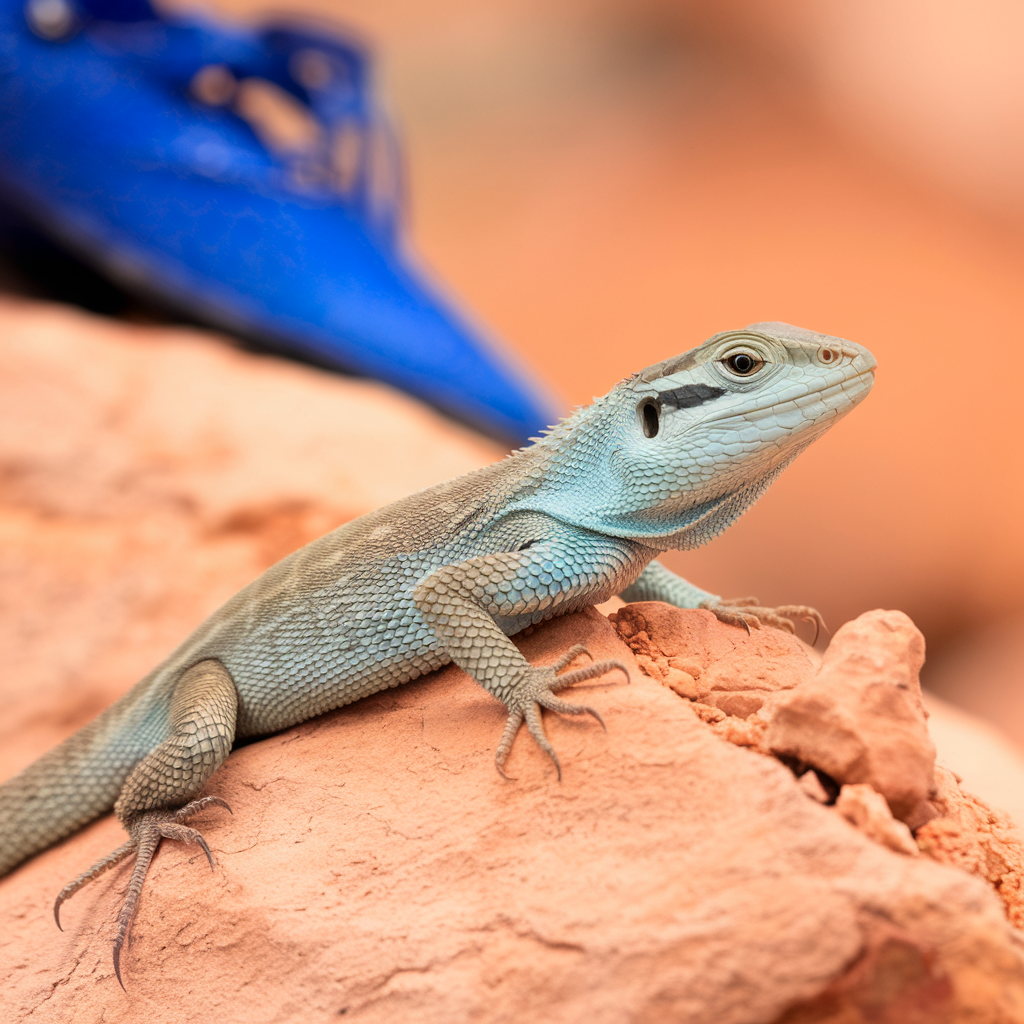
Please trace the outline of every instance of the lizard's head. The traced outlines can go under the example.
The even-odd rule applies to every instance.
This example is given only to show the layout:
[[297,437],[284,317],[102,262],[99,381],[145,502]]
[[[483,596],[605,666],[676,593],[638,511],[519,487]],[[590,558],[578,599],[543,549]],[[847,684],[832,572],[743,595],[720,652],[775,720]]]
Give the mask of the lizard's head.
[[[760,323],[715,335],[699,347],[648,368],[618,384],[608,395],[576,414],[551,435],[550,441],[588,477],[584,494],[558,472],[568,502],[550,511],[583,527],[648,541],[654,546],[691,547],[710,539],[743,513],[792,459],[864,398],[873,384],[875,359],[863,346],[781,323]],[[569,448],[579,447],[577,458],[569,456]]]

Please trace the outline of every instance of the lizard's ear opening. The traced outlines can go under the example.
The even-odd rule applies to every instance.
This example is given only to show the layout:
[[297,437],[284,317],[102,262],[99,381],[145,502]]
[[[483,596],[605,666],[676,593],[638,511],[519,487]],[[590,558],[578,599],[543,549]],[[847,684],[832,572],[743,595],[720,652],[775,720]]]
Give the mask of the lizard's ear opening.
[[643,429],[645,436],[649,438],[653,438],[658,434],[660,423],[660,412],[657,401],[651,399],[647,399],[640,405],[640,410]]

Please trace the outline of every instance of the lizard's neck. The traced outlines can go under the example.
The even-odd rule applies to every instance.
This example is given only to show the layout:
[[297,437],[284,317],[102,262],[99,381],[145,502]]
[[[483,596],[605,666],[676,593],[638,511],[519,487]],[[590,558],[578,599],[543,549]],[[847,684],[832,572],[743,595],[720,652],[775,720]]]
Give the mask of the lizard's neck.
[[[714,480],[695,491],[685,490],[686,476],[680,471],[678,489],[668,498],[651,496],[656,492],[650,476],[624,462],[607,421],[612,413],[598,402],[563,421],[538,443],[517,453],[512,460],[516,469],[507,502],[508,509],[541,512],[579,528],[632,540],[659,551],[695,548],[715,538],[751,507],[805,445],[794,446],[783,461],[766,468],[761,476],[743,481],[723,481],[721,490],[714,487]],[[663,495],[665,481],[663,477],[658,482]]]

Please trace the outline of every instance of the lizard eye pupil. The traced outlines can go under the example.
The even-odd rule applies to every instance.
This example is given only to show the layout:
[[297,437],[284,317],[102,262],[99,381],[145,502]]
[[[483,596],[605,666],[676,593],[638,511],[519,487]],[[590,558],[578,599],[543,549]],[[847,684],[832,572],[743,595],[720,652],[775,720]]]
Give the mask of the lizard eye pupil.
[[750,353],[741,351],[732,354],[724,360],[729,369],[734,373],[740,376],[750,376],[763,366],[763,361],[756,356]]
[[653,438],[658,434],[660,422],[660,416],[658,406],[656,402],[652,400],[646,400],[641,407],[644,435],[649,438]]

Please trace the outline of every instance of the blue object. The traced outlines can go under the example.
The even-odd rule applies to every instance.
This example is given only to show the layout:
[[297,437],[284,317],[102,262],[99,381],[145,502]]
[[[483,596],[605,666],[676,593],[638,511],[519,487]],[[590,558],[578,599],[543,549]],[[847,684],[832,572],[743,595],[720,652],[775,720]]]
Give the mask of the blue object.
[[[552,412],[533,386],[485,343],[414,270],[401,245],[399,161],[394,139],[369,90],[366,55],[357,45],[318,26],[288,23],[248,30],[201,19],[158,17],[146,0],[0,0],[0,202],[30,219],[37,228],[122,284],[176,306],[211,324],[329,366],[387,381],[488,432],[521,443],[553,421]],[[286,154],[267,147],[229,104],[239,82],[253,79],[271,83],[307,107],[312,140]]]

